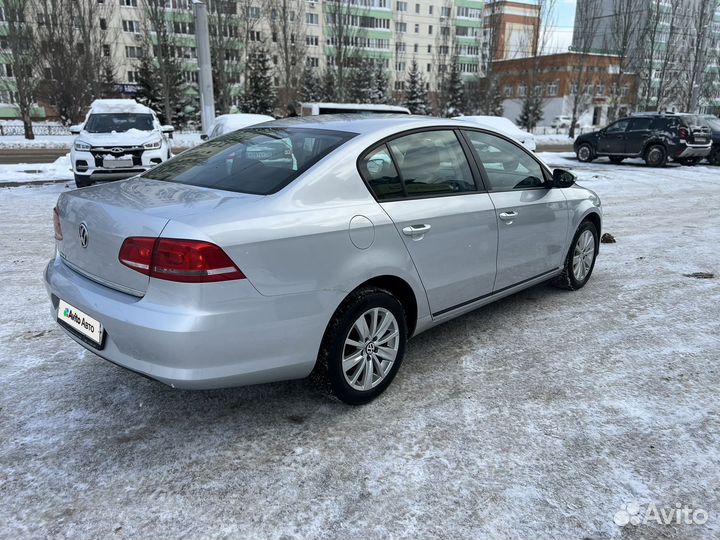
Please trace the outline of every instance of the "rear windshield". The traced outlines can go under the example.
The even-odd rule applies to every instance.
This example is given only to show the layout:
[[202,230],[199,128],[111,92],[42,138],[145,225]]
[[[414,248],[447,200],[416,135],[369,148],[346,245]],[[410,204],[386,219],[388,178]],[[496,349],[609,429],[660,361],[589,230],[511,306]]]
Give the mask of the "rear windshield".
[[153,130],[153,116],[149,114],[119,113],[99,113],[90,115],[83,129],[90,133],[100,133],[125,132],[131,129],[135,129],[145,131],[149,131]]
[[702,117],[697,115],[681,115],[681,117],[683,124],[689,127],[702,127],[707,126],[706,120]]
[[251,194],[267,195],[280,190],[323,157],[353,137],[352,133],[330,130],[292,128],[252,128],[233,132],[186,151],[143,174],[145,178]]

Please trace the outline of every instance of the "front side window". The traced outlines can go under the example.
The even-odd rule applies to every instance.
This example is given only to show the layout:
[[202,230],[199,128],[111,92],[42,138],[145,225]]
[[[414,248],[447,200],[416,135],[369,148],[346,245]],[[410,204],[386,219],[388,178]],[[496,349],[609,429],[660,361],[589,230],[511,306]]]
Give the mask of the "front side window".
[[489,185],[488,188],[492,191],[508,191],[512,190],[545,187],[544,173],[540,164],[524,151],[511,142],[491,134],[472,131],[464,131],[485,171]]
[[456,135],[452,130],[436,130],[416,133],[397,138],[387,143],[396,164],[407,197],[418,197],[476,191],[476,186],[467,160]]
[[121,113],[98,113],[90,115],[83,129],[90,133],[115,133],[125,132],[131,129],[135,129],[143,131],[149,131],[153,130],[153,116],[149,114]]
[[607,133],[617,133],[625,131],[629,123],[629,119],[623,119],[612,124],[607,127],[606,130]]
[[339,131],[295,128],[252,128],[232,132],[186,151],[143,174],[144,178],[250,194],[267,195],[280,190],[318,161],[353,137],[353,134]]

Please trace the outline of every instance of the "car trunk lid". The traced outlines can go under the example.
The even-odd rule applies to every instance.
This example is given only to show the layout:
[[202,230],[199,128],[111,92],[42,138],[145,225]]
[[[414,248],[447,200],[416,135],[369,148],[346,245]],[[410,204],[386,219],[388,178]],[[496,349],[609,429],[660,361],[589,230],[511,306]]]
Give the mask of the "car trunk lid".
[[63,194],[57,204],[63,238],[57,244],[60,255],[74,270],[106,286],[137,296],[143,296],[148,287],[149,277],[122,264],[117,256],[125,239],[132,236],[157,238],[171,219],[200,212],[209,212],[228,198],[243,197],[237,194],[167,182],[136,178],[130,180],[100,185]]

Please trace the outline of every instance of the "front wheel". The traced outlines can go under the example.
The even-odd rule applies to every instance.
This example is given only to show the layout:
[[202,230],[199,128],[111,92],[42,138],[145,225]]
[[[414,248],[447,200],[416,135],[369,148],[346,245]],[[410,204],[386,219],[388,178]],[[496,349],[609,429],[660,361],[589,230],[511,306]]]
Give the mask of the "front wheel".
[[583,221],[577,230],[570,248],[567,255],[562,273],[558,277],[553,280],[553,284],[558,287],[570,290],[576,290],[582,288],[588,281],[593,271],[598,249],[598,234],[597,229],[591,221]]
[[579,162],[591,162],[593,159],[593,150],[590,144],[584,143],[579,146],[576,152],[577,157]]
[[364,404],[376,398],[389,386],[398,371],[404,355],[407,336],[407,326],[403,306],[390,292],[378,288],[366,288],[356,292],[337,310],[329,324],[322,341],[315,372],[320,379],[325,381],[329,391],[342,401],[352,405]]

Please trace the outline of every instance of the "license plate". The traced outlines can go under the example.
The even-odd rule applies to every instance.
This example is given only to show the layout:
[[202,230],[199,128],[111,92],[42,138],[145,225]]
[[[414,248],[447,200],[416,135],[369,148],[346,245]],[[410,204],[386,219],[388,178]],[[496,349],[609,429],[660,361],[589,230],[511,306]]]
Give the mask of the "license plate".
[[103,329],[100,322],[62,300],[60,300],[57,314],[58,320],[67,325],[81,334],[88,338],[99,346],[102,342],[103,334]]
[[129,168],[133,166],[133,159],[119,159],[113,160],[103,159],[103,167],[111,169],[116,168]]
[[707,141],[708,140],[704,137],[695,137],[695,142],[698,143],[706,143]]

